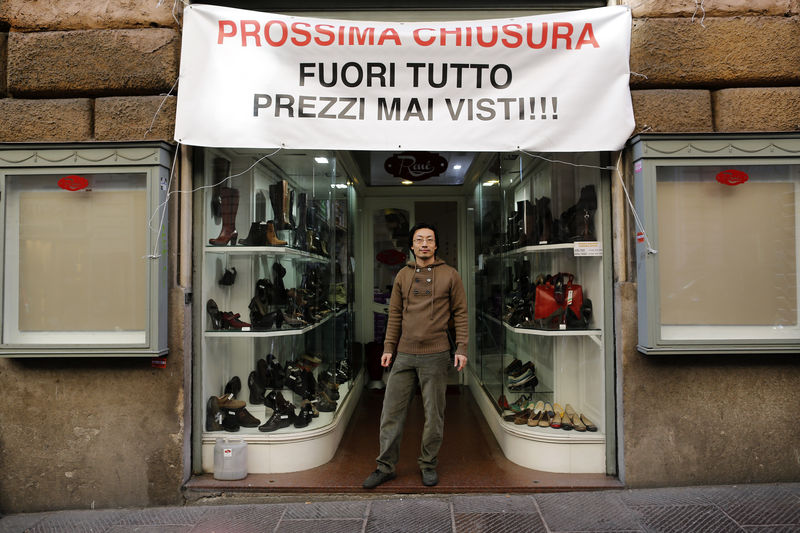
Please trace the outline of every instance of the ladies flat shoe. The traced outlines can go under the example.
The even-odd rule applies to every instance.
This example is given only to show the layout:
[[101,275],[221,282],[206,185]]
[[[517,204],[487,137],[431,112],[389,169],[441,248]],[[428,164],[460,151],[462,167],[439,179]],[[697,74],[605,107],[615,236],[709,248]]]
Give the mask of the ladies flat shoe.
[[549,414],[547,415],[551,417],[555,416],[555,412],[553,407],[552,407],[550,403],[546,403],[544,407],[544,410]]
[[538,426],[541,420],[545,413],[543,409],[538,411],[534,410],[531,414],[527,422],[528,426],[534,427]]
[[562,415],[558,412],[556,412],[552,419],[550,423],[550,427],[556,429],[557,429],[561,428],[562,420]]
[[515,412],[519,412],[525,409],[529,404],[531,399],[529,395],[521,395],[514,403],[510,404],[510,409]]
[[580,414],[580,421],[584,424],[587,431],[592,432],[596,432],[597,430],[597,426],[591,422],[591,420],[583,414]]
[[515,425],[527,425],[531,412],[529,408],[525,410],[520,412],[515,415],[510,415]]
[[552,419],[552,418],[549,411],[545,408],[542,412],[542,416],[539,420],[538,426],[541,427],[549,427],[551,423]]

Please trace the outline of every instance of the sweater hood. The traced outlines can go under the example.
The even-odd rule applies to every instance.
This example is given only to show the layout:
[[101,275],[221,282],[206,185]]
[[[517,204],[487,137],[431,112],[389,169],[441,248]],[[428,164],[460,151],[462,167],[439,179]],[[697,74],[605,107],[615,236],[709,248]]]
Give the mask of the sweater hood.
[[[447,263],[443,260],[438,258],[435,258],[435,260],[432,264],[427,266],[434,267],[442,265],[444,265]],[[413,269],[420,268],[428,268],[426,267],[418,267],[416,261],[412,260],[407,262],[406,266]]]

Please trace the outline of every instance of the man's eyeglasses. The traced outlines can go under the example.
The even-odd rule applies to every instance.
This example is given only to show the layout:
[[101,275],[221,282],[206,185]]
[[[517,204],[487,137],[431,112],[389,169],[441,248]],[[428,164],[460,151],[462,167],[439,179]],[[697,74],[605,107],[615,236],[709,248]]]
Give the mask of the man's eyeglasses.
[[434,237],[430,237],[426,238],[417,237],[412,240],[416,244],[420,244],[424,242],[428,243],[429,244],[433,244],[435,243],[435,239]]

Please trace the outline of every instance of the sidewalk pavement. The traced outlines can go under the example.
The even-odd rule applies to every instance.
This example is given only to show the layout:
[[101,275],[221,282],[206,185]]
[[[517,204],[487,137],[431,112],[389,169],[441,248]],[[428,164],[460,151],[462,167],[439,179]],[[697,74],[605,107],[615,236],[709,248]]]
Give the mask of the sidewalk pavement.
[[800,532],[800,483],[721,486],[528,494],[426,495],[364,499],[364,495],[327,495],[323,501],[233,504],[204,504],[202,500],[187,506],[83,511],[63,511],[10,515],[0,519],[0,533],[67,531],[100,533],[295,532],[331,533],[394,532],[569,532],[586,531],[667,532]]

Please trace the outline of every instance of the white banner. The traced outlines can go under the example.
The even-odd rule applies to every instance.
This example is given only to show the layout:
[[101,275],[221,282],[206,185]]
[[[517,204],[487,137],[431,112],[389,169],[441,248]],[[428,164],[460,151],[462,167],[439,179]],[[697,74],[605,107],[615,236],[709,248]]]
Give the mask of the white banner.
[[453,22],[368,22],[296,17],[204,5],[190,5],[185,9],[175,139],[188,145],[252,148],[479,151],[595,151],[620,149],[635,127],[628,83],[631,12],[622,6],[517,18]]

